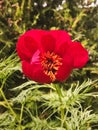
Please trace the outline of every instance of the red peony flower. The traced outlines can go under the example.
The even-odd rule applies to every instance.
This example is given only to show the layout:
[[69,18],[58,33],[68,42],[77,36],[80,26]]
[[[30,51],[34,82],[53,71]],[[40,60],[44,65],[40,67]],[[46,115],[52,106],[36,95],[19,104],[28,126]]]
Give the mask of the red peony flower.
[[49,83],[57,81],[63,81],[67,79],[71,72],[74,68],[82,68],[87,62],[89,58],[88,59],[88,54],[87,50],[83,48],[81,44],[78,42],[72,42],[67,32],[60,30],[53,30],[49,31],[41,30],[32,30],[28,31],[21,36],[20,37],[16,46],[16,49],[19,56],[22,62],[22,69],[25,75],[29,78],[37,82],[42,83]]

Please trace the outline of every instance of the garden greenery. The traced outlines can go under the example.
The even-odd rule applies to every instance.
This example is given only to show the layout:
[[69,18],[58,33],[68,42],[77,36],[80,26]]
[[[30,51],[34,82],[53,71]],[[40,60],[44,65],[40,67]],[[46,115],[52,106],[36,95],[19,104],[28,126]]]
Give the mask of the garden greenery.
[[[63,0],[49,0],[51,1],[45,0],[25,0],[10,0],[6,1],[2,0],[0,2],[0,130],[98,130],[98,43],[98,4],[92,7],[90,3],[96,3],[95,0],[92,1],[90,0],[85,3],[84,0],[66,0],[66,2]],[[16,53],[16,44],[18,37],[26,31],[32,29],[45,29],[49,30],[54,29],[58,29],[65,30],[69,32],[71,36],[73,41],[80,41],[84,47],[88,50],[89,54],[89,61],[85,67],[81,69],[74,70],[70,76],[66,81],[61,83],[41,84],[26,78],[22,72],[20,60]]]

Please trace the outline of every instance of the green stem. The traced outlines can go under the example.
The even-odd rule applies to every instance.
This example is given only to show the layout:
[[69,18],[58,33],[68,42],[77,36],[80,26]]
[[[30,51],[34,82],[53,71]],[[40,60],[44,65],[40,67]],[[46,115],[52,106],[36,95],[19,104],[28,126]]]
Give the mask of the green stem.
[[55,89],[58,95],[59,99],[60,103],[61,101],[61,106],[60,110],[61,114],[60,112],[61,116],[61,125],[62,129],[65,125],[66,129],[66,130],[70,130],[69,129],[66,123],[65,119],[66,117],[65,116],[65,112],[63,106],[63,101],[62,100],[63,96],[60,84],[55,84]]
[[62,100],[63,95],[61,90],[59,84],[55,84],[55,88],[59,98],[59,100],[61,103],[61,111],[60,109],[61,113],[61,126],[63,126],[63,123],[62,125],[64,118],[64,108],[62,108],[63,101]]
[[55,84],[55,88],[57,93],[60,100],[61,103],[62,101],[62,96],[63,96],[60,88],[58,84]]
[[0,87],[0,92],[2,96],[8,107],[11,112],[14,116],[16,119],[16,114],[13,110],[5,96],[4,93]]

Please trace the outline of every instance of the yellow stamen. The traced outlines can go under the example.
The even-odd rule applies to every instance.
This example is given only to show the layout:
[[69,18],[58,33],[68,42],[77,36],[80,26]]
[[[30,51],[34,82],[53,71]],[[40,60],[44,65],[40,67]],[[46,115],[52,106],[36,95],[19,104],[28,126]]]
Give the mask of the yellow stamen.
[[59,68],[62,64],[62,58],[58,55],[53,52],[50,52],[48,51],[44,53],[40,56],[40,60],[44,73],[50,77],[52,81],[55,81],[56,79],[56,75]]

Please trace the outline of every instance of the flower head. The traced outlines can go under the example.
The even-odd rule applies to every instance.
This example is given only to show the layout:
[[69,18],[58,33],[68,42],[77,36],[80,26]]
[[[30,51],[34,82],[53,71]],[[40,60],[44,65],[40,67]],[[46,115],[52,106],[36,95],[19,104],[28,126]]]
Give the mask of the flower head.
[[82,68],[87,62],[89,58],[88,57],[88,53],[86,49],[78,42],[72,42],[70,37],[68,33],[64,31],[60,30],[53,30],[49,31],[41,30],[32,30],[28,31],[19,37],[16,47],[17,52],[22,62],[22,69],[25,75],[29,78],[37,82],[44,83],[49,83],[57,81],[62,81],[66,80],[69,76],[71,72],[74,68]]

